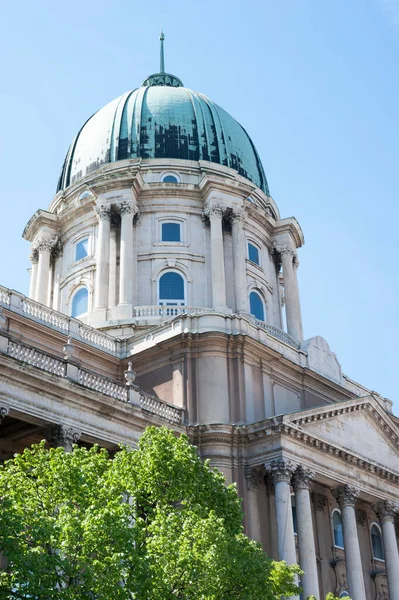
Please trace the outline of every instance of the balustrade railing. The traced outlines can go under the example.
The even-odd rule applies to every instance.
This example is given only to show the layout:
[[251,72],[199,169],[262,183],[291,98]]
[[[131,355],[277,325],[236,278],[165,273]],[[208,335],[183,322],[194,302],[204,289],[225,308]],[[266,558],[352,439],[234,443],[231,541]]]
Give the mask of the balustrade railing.
[[139,306],[134,308],[133,313],[133,317],[172,317],[177,316],[183,314],[200,314],[211,310],[208,308],[201,308],[185,306],[175,306],[153,305],[147,306]]
[[26,346],[10,340],[8,344],[7,351],[8,355],[23,362],[59,376],[65,377],[66,373],[66,366],[65,362],[28,346]]
[[105,349],[117,353],[117,340],[108,335],[86,325],[81,324],[79,327],[79,334],[81,338],[85,341],[93,344]]
[[6,289],[7,288],[0,287],[0,304],[4,304],[8,306],[10,304],[11,294],[10,290]]
[[89,371],[83,369],[79,369],[78,374],[78,383],[86,387],[117,399],[124,402],[128,402],[128,394],[127,387],[110,379],[98,375]]
[[274,326],[267,323],[263,321],[256,320],[256,325],[264,329],[267,333],[285,343],[297,349],[300,347],[300,343],[287,333]]
[[170,405],[162,401],[155,397],[141,392],[140,395],[140,406],[142,409],[159,416],[174,423],[181,424],[183,421],[183,409],[178,408]]
[[24,314],[31,316],[41,321],[68,333],[69,332],[70,320],[67,316],[57,312],[43,305],[26,298],[21,301],[21,309]]

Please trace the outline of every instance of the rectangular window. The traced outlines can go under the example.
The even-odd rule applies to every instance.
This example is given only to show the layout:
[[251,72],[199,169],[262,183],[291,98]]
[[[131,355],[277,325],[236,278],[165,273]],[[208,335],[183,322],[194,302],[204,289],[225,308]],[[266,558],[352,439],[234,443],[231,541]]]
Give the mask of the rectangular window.
[[174,223],[169,222],[165,223],[162,223],[162,242],[180,242],[181,240],[180,227],[180,223]]
[[260,264],[259,259],[259,249],[254,245],[250,243],[248,243],[248,257],[250,261],[258,265]]
[[77,243],[75,247],[75,261],[77,261],[88,256],[88,238],[85,238]]

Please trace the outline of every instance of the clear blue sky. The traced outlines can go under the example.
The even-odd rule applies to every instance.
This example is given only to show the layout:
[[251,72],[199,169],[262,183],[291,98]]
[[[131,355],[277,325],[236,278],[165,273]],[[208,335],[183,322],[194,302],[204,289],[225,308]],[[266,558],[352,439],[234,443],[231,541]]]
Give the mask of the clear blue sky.
[[0,172],[1,221],[0,252],[0,283],[23,292],[28,292],[29,244],[21,239],[23,227],[37,208],[48,208],[66,151],[77,130],[92,113],[123,92],[138,86],[147,75],[158,70],[158,37],[161,21],[166,35],[166,69],[180,77],[186,85],[209,96],[242,123],[252,137],[261,156],[271,190],[283,217],[295,215],[304,230],[306,245],[300,252],[299,273],[305,336],[323,335],[340,360],[344,373],[398,402],[397,382],[399,330],[398,307],[399,270],[398,253],[399,27],[399,0],[211,0],[92,1],[25,0],[2,3],[0,105],[1,121]]

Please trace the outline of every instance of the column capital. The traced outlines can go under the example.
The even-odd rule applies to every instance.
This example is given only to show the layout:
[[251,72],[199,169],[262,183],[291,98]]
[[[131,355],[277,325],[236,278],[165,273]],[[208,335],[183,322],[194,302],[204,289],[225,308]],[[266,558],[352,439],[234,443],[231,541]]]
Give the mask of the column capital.
[[137,204],[128,201],[124,201],[119,204],[118,204],[120,211],[121,216],[125,215],[126,214],[131,214],[134,216],[139,212]]
[[282,481],[288,483],[290,483],[293,474],[297,466],[289,460],[283,459],[277,459],[279,460],[274,460],[264,465],[267,473],[272,477],[274,483]]
[[289,244],[275,244],[274,247],[277,252],[281,255],[289,255],[293,257],[297,256],[296,255],[296,252],[293,246]]
[[399,504],[393,501],[387,500],[382,500],[372,506],[373,510],[377,514],[378,518],[381,523],[390,522],[394,522],[395,515],[399,510]]
[[293,486],[295,490],[300,489],[309,489],[310,483],[315,477],[315,472],[308,468],[302,466],[298,466],[293,475]]
[[42,238],[38,240],[37,241],[34,245],[33,249],[32,250],[32,256],[37,252],[38,254],[44,252],[48,252],[50,253],[55,247],[58,241],[58,237],[56,236],[52,238]]
[[30,255],[29,258],[32,264],[37,264],[39,256],[38,255],[38,251],[37,247],[33,247]]
[[262,475],[261,471],[257,468],[255,468],[249,466],[244,467],[244,473],[246,481],[247,490],[258,491],[260,483],[262,479]]
[[219,217],[220,219],[222,218],[225,211],[225,206],[221,203],[217,201],[212,201],[212,200],[206,204],[204,209],[204,213],[207,217],[211,218],[213,216]]
[[111,221],[111,206],[109,205],[101,205],[99,206],[95,206],[95,211],[99,220],[99,221],[106,220]]
[[56,447],[63,446],[67,450],[72,450],[72,446],[79,441],[82,432],[70,426],[59,424],[55,424],[48,427],[45,432],[46,440],[52,445]]
[[347,484],[345,485],[339,486],[332,491],[333,496],[335,497],[341,508],[345,506],[355,506],[356,500],[358,499],[360,492],[356,487]]
[[9,413],[9,407],[4,406],[0,406],[0,425],[4,419]]
[[232,210],[231,218],[232,222],[235,222],[241,225],[243,225],[243,224],[245,220],[245,211],[243,208],[239,207],[234,207]]

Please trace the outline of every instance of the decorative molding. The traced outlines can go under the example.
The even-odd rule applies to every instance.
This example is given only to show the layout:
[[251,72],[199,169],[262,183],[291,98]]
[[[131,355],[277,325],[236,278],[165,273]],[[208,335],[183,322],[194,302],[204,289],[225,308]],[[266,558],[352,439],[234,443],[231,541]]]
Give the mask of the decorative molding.
[[295,472],[294,472],[292,480],[294,489],[309,489],[311,481],[315,478],[315,472],[308,468],[309,467],[298,466]]
[[38,255],[38,251],[36,247],[32,247],[32,251],[29,258],[32,264],[37,264],[38,262],[39,257]]
[[245,219],[245,211],[243,208],[237,207],[233,207],[232,212],[231,218],[232,222],[237,222],[237,223],[242,225],[244,223]]
[[284,244],[280,245],[275,243],[274,247],[276,252],[282,256],[285,255],[289,255],[293,257],[293,259],[296,255],[296,253],[293,247],[288,244]]
[[383,500],[371,506],[376,514],[377,514],[378,518],[381,523],[390,522],[394,523],[395,519],[395,515],[399,512],[399,504],[393,501],[387,500]]
[[222,218],[226,208],[222,203],[215,201],[209,201],[211,202],[207,203],[204,209],[204,214],[209,218],[211,218],[211,216],[216,216]]
[[274,482],[275,483],[283,481],[283,482],[290,483],[293,474],[297,466],[289,460],[282,459],[278,459],[264,465],[267,473],[271,476]]
[[247,490],[258,491],[262,478],[262,474],[259,469],[250,467],[249,465],[244,468],[244,473],[246,481]]
[[333,496],[335,497],[341,508],[348,506],[352,506],[354,507],[357,500],[359,496],[360,491],[354,486],[346,484],[345,485],[339,486],[332,491]]
[[53,238],[41,239],[37,240],[32,249],[32,255],[36,250],[38,253],[45,252],[52,252],[58,241],[58,236],[54,236]]
[[125,214],[131,214],[134,216],[139,212],[137,204],[127,201],[123,201],[119,203],[118,204],[118,208],[119,206],[121,217]]

